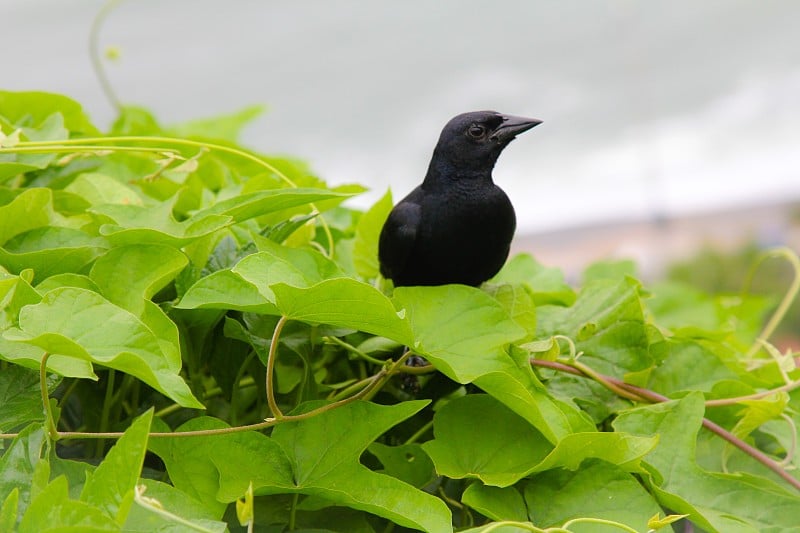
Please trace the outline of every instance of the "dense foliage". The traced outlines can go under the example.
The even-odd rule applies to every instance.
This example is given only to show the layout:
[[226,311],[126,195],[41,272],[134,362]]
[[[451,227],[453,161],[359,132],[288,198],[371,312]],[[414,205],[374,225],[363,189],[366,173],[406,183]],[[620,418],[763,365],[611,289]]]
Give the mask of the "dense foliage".
[[684,284],[665,283],[643,288],[629,262],[590,266],[577,289],[566,284],[561,273],[524,254],[511,259],[497,277],[480,289],[462,286],[392,288],[377,277],[377,235],[393,201],[388,193],[365,214],[341,205],[359,186],[328,187],[300,161],[267,157],[237,146],[236,135],[257,110],[167,128],[143,109],[125,108],[107,135],[97,131],[76,102],[57,94],[0,92],[0,425],[4,446],[0,466],[0,531],[285,531],[543,531],[640,531],[686,527],[726,533],[799,531],[800,501],[796,448],[800,406],[799,374],[792,354],[779,354],[764,338],[796,290],[782,300],[743,294],[714,296]]

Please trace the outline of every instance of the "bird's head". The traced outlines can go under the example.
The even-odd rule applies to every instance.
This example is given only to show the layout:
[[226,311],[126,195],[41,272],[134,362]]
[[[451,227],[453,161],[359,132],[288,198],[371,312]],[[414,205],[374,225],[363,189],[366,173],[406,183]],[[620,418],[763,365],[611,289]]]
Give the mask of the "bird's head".
[[540,124],[541,120],[504,114],[493,111],[476,111],[461,114],[451,119],[443,129],[434,152],[432,164],[437,161],[462,175],[466,173],[491,171],[503,149],[518,135]]

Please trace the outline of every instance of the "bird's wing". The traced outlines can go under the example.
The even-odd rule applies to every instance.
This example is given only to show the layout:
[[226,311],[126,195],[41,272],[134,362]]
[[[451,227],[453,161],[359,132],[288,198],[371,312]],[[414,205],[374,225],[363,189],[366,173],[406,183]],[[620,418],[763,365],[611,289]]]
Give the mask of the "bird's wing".
[[417,237],[421,219],[421,205],[407,198],[396,205],[389,215],[382,229],[379,240],[379,256],[381,275],[392,280],[401,275],[409,259]]

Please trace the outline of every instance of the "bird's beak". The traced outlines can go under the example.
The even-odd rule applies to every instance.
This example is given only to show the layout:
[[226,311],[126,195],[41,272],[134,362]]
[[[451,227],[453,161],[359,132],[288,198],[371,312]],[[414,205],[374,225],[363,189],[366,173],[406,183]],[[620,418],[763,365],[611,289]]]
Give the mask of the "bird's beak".
[[537,119],[508,115],[502,115],[503,122],[492,134],[491,139],[503,142],[507,142],[513,139],[518,135],[542,123],[542,121]]

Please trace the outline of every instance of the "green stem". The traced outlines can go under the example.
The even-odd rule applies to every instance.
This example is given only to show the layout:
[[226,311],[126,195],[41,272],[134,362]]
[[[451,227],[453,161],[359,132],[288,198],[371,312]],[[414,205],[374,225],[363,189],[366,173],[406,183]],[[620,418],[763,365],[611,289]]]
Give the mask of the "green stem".
[[422,426],[412,435],[406,440],[405,444],[413,444],[433,427],[433,419]]
[[67,146],[70,140],[64,140],[48,146],[38,146],[46,142],[24,142],[9,148],[0,148],[0,153],[30,153],[34,154],[51,153],[89,153],[94,154],[98,153],[119,152],[152,153],[161,154],[159,155],[182,157],[178,151],[169,148],[146,146],[139,147],[125,146],[88,145],[76,146]]
[[[232,389],[230,410],[231,412],[231,425],[238,425],[238,405],[239,401],[240,387],[236,387]],[[255,356],[257,355],[255,350],[250,350],[250,352],[238,369],[234,382],[235,383],[239,384],[242,380],[247,367]]]
[[[109,425],[109,416],[111,407],[113,403],[112,399],[113,397],[116,373],[114,369],[109,369],[108,374],[108,381],[105,392],[105,396],[103,406],[101,412],[100,425],[99,423],[100,432],[104,432],[108,431]],[[96,457],[101,457],[105,443],[103,439],[97,441],[95,451]]]
[[122,105],[111,84],[104,67],[102,61],[99,44],[99,32],[108,15],[113,11],[120,2],[120,0],[110,0],[103,6],[94,19],[90,28],[89,41],[89,50],[93,68],[105,95],[118,113],[122,110]]
[[439,496],[449,505],[461,511],[462,517],[462,527],[472,528],[474,520],[467,506],[456,500],[449,497],[441,485],[438,488]]
[[[259,157],[239,149],[223,145],[178,138],[155,136],[108,136],[102,137],[71,139],[52,141],[21,142],[12,149],[0,149],[0,153],[18,151],[22,148],[34,147],[53,147],[80,146],[88,143],[105,144],[110,143],[159,142],[182,146],[188,146],[208,149],[230,154],[248,160],[261,166],[277,176],[289,186],[293,188],[299,188],[289,177],[275,167]],[[330,227],[324,217],[320,216],[319,220],[328,242],[327,256],[332,259],[334,255],[335,245]],[[321,213],[314,203],[308,205],[317,213]],[[116,147],[129,149],[133,152],[135,147]]]
[[325,337],[325,341],[331,342],[338,345],[342,347],[348,351],[369,362],[378,365],[383,365],[386,361],[382,360],[372,357],[348,343],[334,336],[329,336]]
[[285,315],[281,317],[276,325],[270,345],[268,355],[266,371],[266,390],[268,405],[273,417],[278,420],[282,419],[284,416],[279,407],[275,398],[274,381],[274,368],[278,344],[281,332],[288,319]]
[[798,439],[798,429],[792,418],[784,412],[781,415],[782,420],[787,423],[790,428],[791,442],[786,452],[786,456],[781,462],[781,466],[787,467],[792,464],[795,455],[797,451]]
[[49,393],[47,385],[47,361],[50,355],[48,352],[45,352],[40,363],[40,389],[48,435],[51,440],[55,441],[59,439],[59,435],[50,404],[49,397]]
[[566,363],[567,365],[575,368],[584,374],[610,390],[619,396],[634,401],[641,401],[641,399],[638,395],[631,393],[619,386],[606,376],[601,375],[582,363],[574,360]]
[[[269,376],[270,368],[274,369],[275,351],[276,342],[283,326],[288,319],[283,316],[279,321],[274,334],[268,358],[268,377],[267,381],[268,395],[268,400],[274,407],[273,414],[279,413],[280,415],[255,424],[208,430],[202,430],[179,432],[155,432],[148,435],[152,438],[176,438],[219,435],[267,429],[281,422],[303,420],[359,400],[369,399],[383,384],[393,374],[402,372],[401,368],[413,353],[408,350],[395,362],[388,369],[385,367],[368,379],[368,383],[356,394],[338,401],[327,404],[308,412],[296,415],[284,415],[277,407],[274,398],[270,399],[271,389]],[[123,432],[58,432],[53,427],[54,437],[62,439],[116,439],[123,436]],[[47,417],[49,410],[49,405],[47,401],[46,374],[42,366],[42,395]],[[14,434],[0,434],[0,439],[12,439],[18,437]],[[53,415],[48,415],[51,420]]]
[[397,373],[409,374],[418,375],[422,375],[432,373],[438,371],[432,364],[426,364],[421,366],[410,366],[406,365],[401,368],[397,368]]
[[402,372],[402,369],[406,367],[406,361],[411,357],[412,353],[408,348],[399,359],[390,365],[388,369],[382,370],[383,375],[380,373],[373,376],[374,381],[360,393],[362,399],[371,400],[386,381],[396,374]]
[[288,526],[288,530],[292,531],[296,529],[296,517],[297,507],[299,499],[299,493],[294,493],[293,496],[290,511],[289,521]]
[[563,340],[568,343],[569,349],[569,358],[574,361],[578,356],[576,347],[574,341],[569,337],[565,335],[554,335],[553,339],[559,340]]
[[[149,438],[176,438],[219,435],[262,430],[276,425],[280,422],[301,420],[309,418],[358,400],[364,399],[387,375],[387,371],[383,369],[371,378],[371,382],[359,393],[351,397],[325,405],[311,411],[297,415],[283,415],[280,420],[273,418],[254,424],[210,430],[200,430],[180,432],[154,432],[149,434]],[[58,432],[57,436],[61,439],[94,439],[119,438],[123,436],[123,432]],[[0,434],[0,439],[15,439],[19,434]]]
[[600,524],[617,528],[632,533],[638,533],[636,530],[624,524],[614,521],[604,519],[587,517],[583,517],[581,518],[576,518],[568,521],[562,525],[562,529],[567,529],[574,524],[585,523]]
[[61,396],[60,399],[61,404],[64,405],[66,404],[76,388],[81,381],[81,379],[73,378],[70,382]]
[[368,377],[355,382],[350,384],[328,398],[337,401],[346,398],[353,394],[355,394],[359,391],[361,391],[373,381],[373,377]]
[[790,286],[779,305],[746,355],[747,359],[751,358],[760,350],[762,343],[769,339],[785,316],[789,308],[800,292],[800,259],[794,251],[786,247],[781,247],[766,252],[760,256],[749,272],[742,290],[743,296],[749,292],[753,277],[758,267],[768,258],[783,258],[789,262],[793,269],[794,273],[794,278]]
[[780,392],[789,392],[800,387],[800,380],[796,380],[776,388],[744,396],[711,400],[707,400],[705,403],[706,407],[715,407],[732,405],[749,400],[756,400]]
[[525,530],[536,533],[555,532],[559,530],[555,529],[550,529],[546,530],[539,528],[528,522],[502,521],[492,523],[483,529],[481,533],[489,533],[497,529],[503,528],[507,526]]

